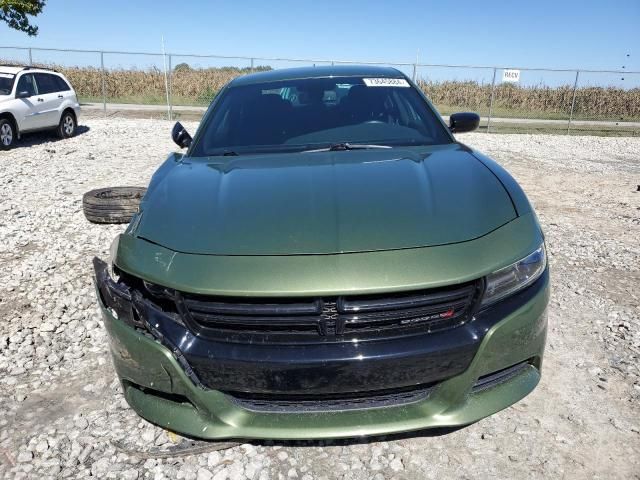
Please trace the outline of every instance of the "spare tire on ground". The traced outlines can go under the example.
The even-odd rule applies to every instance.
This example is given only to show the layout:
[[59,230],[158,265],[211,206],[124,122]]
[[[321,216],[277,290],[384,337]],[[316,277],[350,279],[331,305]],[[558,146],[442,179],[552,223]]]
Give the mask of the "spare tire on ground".
[[96,223],[107,224],[128,223],[132,217],[138,210],[140,202],[146,191],[146,188],[140,187],[111,187],[93,190],[84,194],[83,199],[83,210],[86,218],[91,222]]

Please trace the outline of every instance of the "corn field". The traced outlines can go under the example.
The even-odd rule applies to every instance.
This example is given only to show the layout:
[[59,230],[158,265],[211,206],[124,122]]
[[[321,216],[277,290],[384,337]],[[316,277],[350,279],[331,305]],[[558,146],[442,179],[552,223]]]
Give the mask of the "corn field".
[[[497,84],[494,93],[494,109],[502,115],[509,116],[510,111],[516,116],[524,112],[535,112],[567,116],[573,99],[573,85],[553,86],[518,86],[511,84]],[[574,117],[579,118],[593,118],[640,119],[640,88],[624,89],[613,87],[581,87],[576,90]],[[174,104],[206,105],[225,84],[237,76],[248,73],[250,69],[226,68],[208,69],[174,68],[171,77],[171,92]],[[417,83],[434,104],[442,110],[461,108],[477,111],[482,114],[488,113],[491,97],[492,85],[469,81],[424,81],[419,78]],[[133,70],[106,70],[105,85],[107,99],[119,99],[123,101],[140,99],[162,103],[165,95],[164,73],[159,69]],[[100,69],[75,67],[69,68],[58,67],[70,80],[82,98],[102,98],[102,73]],[[270,67],[258,67],[253,70],[266,70]]]
[[[493,108],[502,115],[512,112],[517,115],[523,112],[530,112],[527,116],[531,117],[534,112],[544,113],[549,117],[567,115],[572,105],[574,90],[572,84],[553,87],[543,85],[533,86],[519,86],[508,83],[495,85]],[[575,95],[574,118],[609,118],[623,120],[633,120],[640,119],[640,88],[626,89],[611,87],[601,87],[585,86],[576,89]],[[452,81],[438,82],[418,80],[418,85],[436,106],[465,107],[483,113],[487,113],[491,102],[492,85],[475,82],[460,82]]]

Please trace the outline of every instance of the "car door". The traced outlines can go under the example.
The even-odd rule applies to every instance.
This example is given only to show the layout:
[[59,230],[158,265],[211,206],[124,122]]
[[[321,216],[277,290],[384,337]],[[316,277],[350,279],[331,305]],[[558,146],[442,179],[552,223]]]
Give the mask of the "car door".
[[20,131],[26,131],[40,128],[39,117],[39,112],[44,101],[39,101],[38,93],[35,81],[34,75],[30,73],[20,75],[15,89],[16,95],[25,93],[29,96],[22,98],[16,98],[12,112],[16,118]]
[[38,122],[42,127],[52,127],[57,126],[60,120],[60,107],[64,98],[62,92],[59,91],[59,86],[56,76],[48,73],[35,73],[35,79],[38,92],[38,100],[41,104]]

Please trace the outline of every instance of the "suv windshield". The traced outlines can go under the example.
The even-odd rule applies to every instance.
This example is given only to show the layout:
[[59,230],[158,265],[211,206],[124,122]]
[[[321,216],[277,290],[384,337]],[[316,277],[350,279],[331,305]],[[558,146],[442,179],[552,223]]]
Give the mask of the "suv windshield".
[[9,95],[12,90],[15,77],[15,74],[4,73],[0,72],[0,95]]
[[430,145],[451,143],[450,137],[436,115],[416,90],[403,78],[334,77],[328,78],[300,79],[232,87],[225,90],[210,113],[192,149],[191,156],[203,156],[232,154],[300,151],[318,149],[339,145],[398,146]]

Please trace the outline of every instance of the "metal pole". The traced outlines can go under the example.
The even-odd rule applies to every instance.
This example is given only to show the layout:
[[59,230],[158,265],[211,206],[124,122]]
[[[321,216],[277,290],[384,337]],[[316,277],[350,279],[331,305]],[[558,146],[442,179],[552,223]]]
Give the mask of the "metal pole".
[[173,73],[172,68],[172,56],[170,53],[168,56],[168,88],[169,110],[169,119],[171,122],[172,118],[172,77]]
[[103,106],[103,112],[106,116],[106,73],[104,65],[104,52],[101,51],[100,54],[101,63],[102,81],[102,86]]
[[28,49],[29,53],[29,66],[32,66],[33,65],[32,56],[32,49],[30,48]]
[[250,61],[250,73],[253,73],[254,71],[254,58],[251,58]]
[[493,69],[493,75],[491,91],[488,120],[487,127],[487,133],[489,133],[492,115],[492,111],[494,100],[495,89],[496,73],[497,69],[495,66]]
[[579,75],[580,71],[578,70],[577,69],[576,73],[573,91],[572,101],[571,105],[570,116],[568,123],[567,131],[567,135],[569,135],[571,126],[574,109],[576,97],[578,81],[579,79]]
[[161,43],[163,62],[165,86],[165,92],[167,107],[167,117],[170,119],[171,112],[169,96],[168,76],[167,69],[167,56],[165,52],[164,39],[161,35]]
[[417,68],[417,66],[414,62],[413,66],[413,70],[412,79],[414,83],[416,82]]

